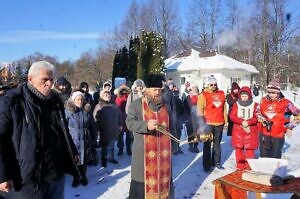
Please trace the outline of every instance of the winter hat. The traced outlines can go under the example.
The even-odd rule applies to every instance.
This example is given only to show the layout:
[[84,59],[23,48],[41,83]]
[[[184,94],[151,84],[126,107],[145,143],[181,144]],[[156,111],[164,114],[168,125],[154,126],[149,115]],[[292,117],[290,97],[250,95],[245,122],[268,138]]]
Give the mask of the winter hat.
[[207,82],[208,86],[210,84],[217,84],[217,79],[213,76],[215,75],[211,75],[207,78]]
[[280,86],[279,79],[274,79],[274,80],[270,82],[266,89],[268,93],[269,92],[273,92],[278,93],[282,92],[280,90]]
[[82,89],[84,87],[88,88],[88,83],[86,82],[81,82],[79,88],[80,89]]
[[110,82],[106,81],[108,82],[104,82],[103,87],[104,90],[105,88],[105,87],[109,86],[111,90],[111,88],[112,86]]
[[188,84],[190,85],[189,88],[198,87],[197,83],[193,81],[192,81]]
[[84,94],[80,91],[76,91],[72,93],[71,98],[74,103],[76,97],[78,96],[82,96],[84,99]]
[[65,77],[61,77],[57,79],[56,84],[57,87],[61,85],[68,85],[69,82],[68,81]]
[[138,79],[134,81],[133,86],[135,88],[139,86],[143,87],[144,89],[145,85],[145,84],[143,80],[139,79]]
[[162,88],[163,86],[163,81],[165,81],[164,75],[160,74],[149,74],[146,81],[146,87],[149,88]]
[[185,83],[185,87],[188,88],[190,87],[190,82],[188,81],[186,82]]
[[231,88],[232,91],[236,89],[239,90],[240,90],[240,88],[237,82],[233,82]]
[[250,100],[251,98],[252,100],[252,94],[251,89],[247,86],[243,86],[239,91],[239,99],[242,94],[247,94]]

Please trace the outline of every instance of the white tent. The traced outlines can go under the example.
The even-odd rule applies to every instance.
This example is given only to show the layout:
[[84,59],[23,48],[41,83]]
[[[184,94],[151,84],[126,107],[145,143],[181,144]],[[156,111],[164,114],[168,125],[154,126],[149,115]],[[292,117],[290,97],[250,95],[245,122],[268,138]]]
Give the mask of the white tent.
[[257,69],[253,66],[248,64],[243,63],[229,57],[215,53],[208,53],[211,55],[205,55],[193,49],[185,52],[178,55],[176,55],[165,60],[166,74],[167,78],[172,78],[181,91],[184,89],[184,83],[188,81],[198,85],[201,90],[208,76],[213,75],[217,78],[218,82],[218,87],[225,92],[229,90],[232,82],[237,82],[241,86],[250,86],[255,80],[255,74],[259,73]]

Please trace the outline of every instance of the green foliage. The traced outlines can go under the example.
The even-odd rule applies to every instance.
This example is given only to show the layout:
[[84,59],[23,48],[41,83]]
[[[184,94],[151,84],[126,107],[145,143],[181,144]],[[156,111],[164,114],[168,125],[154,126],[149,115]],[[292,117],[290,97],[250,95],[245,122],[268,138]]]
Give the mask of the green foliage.
[[117,52],[115,56],[113,64],[112,81],[112,85],[114,88],[114,79],[117,77],[126,77],[124,78],[128,79],[128,67],[129,61],[128,50],[125,46]]
[[163,47],[163,41],[162,37],[154,32],[149,32],[143,31],[141,37],[141,38],[138,67],[137,72],[137,78],[146,79],[146,76],[150,73],[159,73],[163,72],[164,66]]
[[131,36],[130,40],[129,49],[129,58],[128,75],[128,81],[132,83],[137,79],[137,72],[138,56],[140,48],[140,42],[139,37],[135,37],[134,40]]

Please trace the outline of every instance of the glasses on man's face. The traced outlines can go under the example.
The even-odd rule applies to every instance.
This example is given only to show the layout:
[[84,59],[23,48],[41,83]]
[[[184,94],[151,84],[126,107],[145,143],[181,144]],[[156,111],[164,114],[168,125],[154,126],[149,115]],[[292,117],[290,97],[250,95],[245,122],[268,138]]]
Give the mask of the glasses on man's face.
[[218,85],[216,84],[211,84],[208,86],[212,87],[216,87]]

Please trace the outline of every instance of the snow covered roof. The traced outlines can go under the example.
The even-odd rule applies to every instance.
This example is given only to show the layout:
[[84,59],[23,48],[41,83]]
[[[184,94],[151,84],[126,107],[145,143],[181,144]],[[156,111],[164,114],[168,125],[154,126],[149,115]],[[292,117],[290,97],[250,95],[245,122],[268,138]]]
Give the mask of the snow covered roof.
[[223,69],[234,70],[247,71],[251,73],[259,73],[259,72],[254,66],[240,62],[234,59],[227,56],[218,54],[216,52],[214,56],[209,56],[203,57],[201,53],[191,48],[190,53],[183,53],[179,55],[176,55],[165,60],[165,63],[166,71],[184,71],[210,69]]

